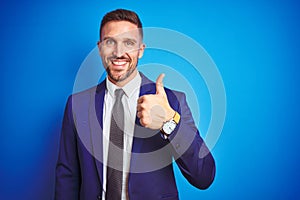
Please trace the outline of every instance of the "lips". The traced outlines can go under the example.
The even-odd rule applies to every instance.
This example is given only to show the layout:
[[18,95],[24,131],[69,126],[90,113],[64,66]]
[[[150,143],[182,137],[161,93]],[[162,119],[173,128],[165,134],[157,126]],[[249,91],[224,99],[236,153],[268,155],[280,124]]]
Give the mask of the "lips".
[[125,65],[128,61],[122,61],[116,60],[111,62],[113,63],[111,64],[119,66]]
[[124,70],[127,66],[127,65],[129,62],[129,60],[125,59],[112,59],[111,61],[113,69],[116,70]]

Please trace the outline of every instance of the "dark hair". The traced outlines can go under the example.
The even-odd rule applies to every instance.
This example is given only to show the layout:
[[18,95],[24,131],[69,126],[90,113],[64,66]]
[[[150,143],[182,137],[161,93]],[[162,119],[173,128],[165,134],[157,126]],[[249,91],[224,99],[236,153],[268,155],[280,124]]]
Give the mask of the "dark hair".
[[100,35],[100,39],[101,41],[101,37],[102,29],[106,23],[110,22],[111,21],[126,21],[130,22],[134,24],[139,28],[141,36],[143,37],[142,23],[141,22],[138,16],[135,12],[129,10],[121,9],[117,9],[106,14],[103,18],[101,22],[100,30],[99,35]]

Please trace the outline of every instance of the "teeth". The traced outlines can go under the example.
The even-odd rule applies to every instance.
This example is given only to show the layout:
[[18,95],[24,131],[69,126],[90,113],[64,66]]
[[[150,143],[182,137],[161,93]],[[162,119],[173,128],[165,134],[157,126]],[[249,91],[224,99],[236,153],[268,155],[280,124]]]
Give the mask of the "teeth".
[[115,65],[125,65],[127,63],[124,61],[113,61],[112,63]]

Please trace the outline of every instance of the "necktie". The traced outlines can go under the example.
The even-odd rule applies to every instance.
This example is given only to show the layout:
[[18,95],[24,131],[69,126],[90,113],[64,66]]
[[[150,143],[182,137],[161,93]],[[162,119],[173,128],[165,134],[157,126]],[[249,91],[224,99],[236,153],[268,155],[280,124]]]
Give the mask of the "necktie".
[[123,157],[123,151],[124,119],[124,110],[121,99],[125,92],[121,89],[117,89],[115,92],[115,102],[113,106],[112,113],[110,132],[110,139],[108,153],[107,179],[106,196],[106,200],[120,200],[122,192],[122,179]]

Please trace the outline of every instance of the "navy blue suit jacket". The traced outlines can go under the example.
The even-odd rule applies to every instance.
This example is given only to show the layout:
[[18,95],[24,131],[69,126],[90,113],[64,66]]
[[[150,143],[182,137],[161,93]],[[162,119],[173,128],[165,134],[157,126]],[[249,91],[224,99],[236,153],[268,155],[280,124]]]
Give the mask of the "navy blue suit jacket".
[[[201,189],[205,189],[209,187],[214,180],[215,172],[215,163],[213,158],[200,135],[195,125],[184,94],[165,88],[171,107],[178,112],[181,116],[180,122],[170,137],[166,140],[162,138],[159,130],[153,130],[147,129],[141,126],[138,119],[136,119],[128,184],[128,192],[130,200],[178,199],[178,194],[172,164],[172,159],[175,160],[185,178],[194,186]],[[66,107],[63,121],[60,144],[59,155],[56,168],[55,200],[74,200],[78,199],[85,200],[101,199],[102,191],[103,169],[102,158],[102,132],[103,108],[106,85],[105,80],[97,86],[69,97]],[[146,78],[141,72],[142,84],[140,88],[140,96],[147,94],[155,94],[156,90],[155,83]]]

